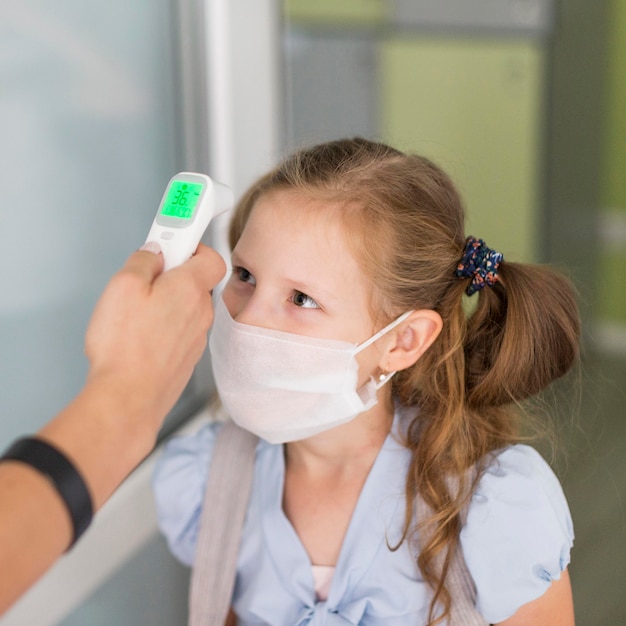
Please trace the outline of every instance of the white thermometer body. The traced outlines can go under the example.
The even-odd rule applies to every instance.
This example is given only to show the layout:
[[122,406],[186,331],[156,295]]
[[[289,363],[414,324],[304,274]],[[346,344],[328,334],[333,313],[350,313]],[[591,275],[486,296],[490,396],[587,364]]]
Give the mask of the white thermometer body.
[[185,172],[180,172],[169,181],[146,241],[158,242],[164,255],[164,271],[180,265],[192,256],[212,218],[232,207],[233,197],[232,191],[225,185],[214,181],[204,174]]

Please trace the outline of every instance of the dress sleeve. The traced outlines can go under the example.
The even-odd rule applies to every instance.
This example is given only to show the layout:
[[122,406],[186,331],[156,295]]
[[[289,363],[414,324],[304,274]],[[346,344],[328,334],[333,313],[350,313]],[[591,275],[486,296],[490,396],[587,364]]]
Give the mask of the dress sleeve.
[[461,543],[466,563],[477,587],[477,608],[489,623],[497,623],[511,616],[523,605],[541,596],[568,565],[574,535],[570,512],[559,481],[543,458],[530,446],[518,445],[507,449],[496,456],[480,481],[469,508],[467,520],[461,534]]
[[159,527],[166,539],[171,552],[183,563],[189,566],[193,564],[208,469],[218,431],[222,424],[218,422],[213,422],[204,426],[195,435],[173,438],[167,443],[163,453],[157,461],[152,481]]

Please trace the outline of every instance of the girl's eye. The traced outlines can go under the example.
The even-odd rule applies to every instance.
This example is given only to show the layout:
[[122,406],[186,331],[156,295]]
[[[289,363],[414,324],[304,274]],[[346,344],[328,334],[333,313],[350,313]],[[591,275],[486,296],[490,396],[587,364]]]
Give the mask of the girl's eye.
[[255,285],[256,281],[252,274],[246,269],[242,267],[235,267],[233,269],[237,276],[239,281],[253,285]]
[[294,304],[299,307],[306,308],[320,308],[316,301],[305,293],[295,290],[291,299]]

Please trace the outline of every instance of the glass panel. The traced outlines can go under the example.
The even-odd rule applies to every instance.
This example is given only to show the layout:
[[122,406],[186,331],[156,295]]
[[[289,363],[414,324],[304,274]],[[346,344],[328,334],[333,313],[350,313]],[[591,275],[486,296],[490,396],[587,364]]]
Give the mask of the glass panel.
[[20,434],[36,429],[69,401],[82,386],[86,370],[82,339],[93,305],[110,276],[120,267],[127,255],[143,243],[168,179],[179,169],[181,148],[177,136],[169,0],[138,0],[132,3],[65,0],[51,3],[40,0],[6,0],[0,4],[0,130],[4,148],[0,157],[0,186],[2,193],[0,219],[4,266],[0,278],[0,337],[3,357],[0,362],[1,446]]

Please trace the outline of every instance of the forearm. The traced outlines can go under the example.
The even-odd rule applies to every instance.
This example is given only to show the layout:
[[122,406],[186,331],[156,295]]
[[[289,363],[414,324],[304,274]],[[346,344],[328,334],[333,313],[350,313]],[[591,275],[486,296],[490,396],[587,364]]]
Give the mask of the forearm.
[[53,420],[40,430],[39,436],[51,443],[66,455],[76,467],[83,477],[91,494],[94,510],[99,509],[131,471],[149,454],[155,443],[158,430],[170,405],[161,406],[157,409],[151,402],[151,396],[147,392],[124,389],[123,384],[116,385],[114,380],[90,380],[78,396]]
[[[148,413],[147,404],[115,391],[113,383],[98,380],[90,382],[75,400],[39,432],[38,436],[51,443],[67,456],[84,478],[93,500],[94,509],[100,508],[118,486],[152,449],[162,416]],[[37,471],[21,462],[0,462],[0,500],[2,504],[0,516],[0,613],[4,612],[19,596],[39,578],[70,545],[72,538],[72,524],[65,505],[50,481]]]
[[0,500],[3,504],[0,516],[0,615],[30,586],[34,583],[70,543],[72,534],[71,522],[63,503],[51,483],[41,474],[27,465],[13,461],[0,463]]

